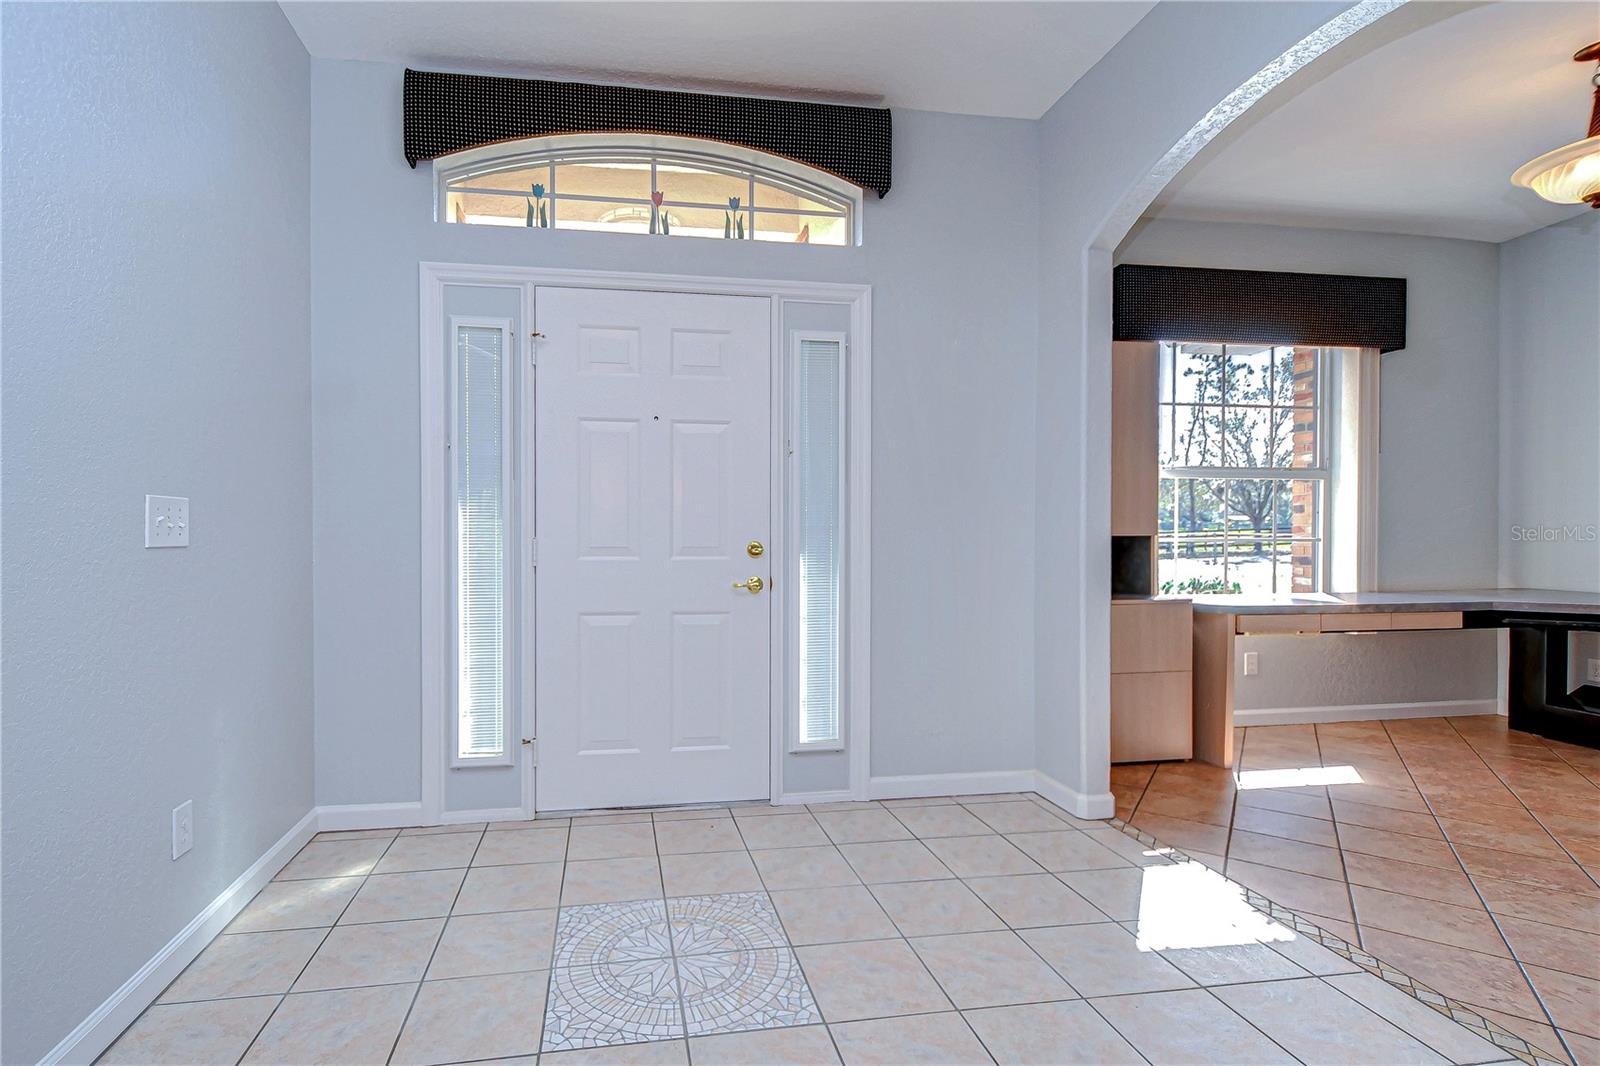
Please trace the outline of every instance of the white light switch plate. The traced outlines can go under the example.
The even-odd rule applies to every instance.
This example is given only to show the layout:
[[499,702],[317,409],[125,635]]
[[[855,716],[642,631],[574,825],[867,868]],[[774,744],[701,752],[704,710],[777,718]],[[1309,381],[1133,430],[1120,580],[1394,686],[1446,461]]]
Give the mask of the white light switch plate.
[[173,547],[187,547],[189,543],[189,499],[185,497],[147,495],[145,513],[145,547],[150,548]]
[[1244,653],[1243,671],[1246,676],[1254,676],[1258,674],[1258,652],[1251,651]]
[[176,860],[192,848],[194,840],[193,803],[190,799],[172,810],[172,859]]
[[1600,659],[1587,659],[1587,682],[1600,684]]

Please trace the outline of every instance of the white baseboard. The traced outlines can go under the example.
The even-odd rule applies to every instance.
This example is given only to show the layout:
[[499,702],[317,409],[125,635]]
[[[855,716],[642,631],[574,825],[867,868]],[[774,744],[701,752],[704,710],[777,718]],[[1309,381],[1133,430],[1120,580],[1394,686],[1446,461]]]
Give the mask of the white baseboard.
[[320,823],[318,808],[314,807],[85,1019],[40,1061],[44,1064],[93,1062],[121,1033],[254,897],[316,832]]
[[889,799],[1033,791],[1034,772],[1030,770],[888,776],[875,776],[868,780],[868,799]]
[[528,816],[521,807],[508,807],[472,810],[448,811],[441,813],[439,824],[446,825],[482,822],[511,821],[526,820]]
[[422,806],[420,801],[407,802],[368,804],[329,805],[318,807],[318,830],[323,831],[400,828],[422,825]]
[[1112,793],[1088,794],[1077,791],[1042,771],[1035,771],[1033,790],[1053,803],[1077,817],[1085,819],[1105,819],[1115,815],[1115,799]]
[[1386,719],[1481,715],[1499,714],[1499,701],[1493,698],[1479,700],[1410,702],[1317,706],[1286,708],[1235,709],[1234,720],[1236,726],[1251,726],[1368,721]]
[[808,792],[797,792],[783,793],[774,801],[774,805],[817,804],[852,801],[855,797],[849,789],[839,789]]

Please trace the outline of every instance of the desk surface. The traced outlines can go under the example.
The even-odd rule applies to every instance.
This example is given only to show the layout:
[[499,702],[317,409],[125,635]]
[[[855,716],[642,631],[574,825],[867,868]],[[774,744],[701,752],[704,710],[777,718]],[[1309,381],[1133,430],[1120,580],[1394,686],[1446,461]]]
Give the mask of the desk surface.
[[1485,610],[1574,613],[1600,615],[1600,594],[1561,590],[1533,589],[1468,589],[1302,595],[1274,597],[1203,595],[1194,598],[1193,605],[1196,612],[1235,614],[1348,613],[1410,611],[1454,611]]

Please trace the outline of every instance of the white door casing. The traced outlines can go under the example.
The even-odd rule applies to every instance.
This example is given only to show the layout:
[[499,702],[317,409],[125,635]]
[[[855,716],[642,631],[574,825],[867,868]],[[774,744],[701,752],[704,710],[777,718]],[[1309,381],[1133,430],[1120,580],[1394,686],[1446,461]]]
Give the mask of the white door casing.
[[771,545],[771,300],[754,297],[538,286],[536,293],[535,504],[538,549],[535,633],[538,809],[551,810],[763,798],[769,794],[772,599],[768,587],[756,594],[733,585],[754,576],[770,587],[771,557],[746,554],[750,541]]

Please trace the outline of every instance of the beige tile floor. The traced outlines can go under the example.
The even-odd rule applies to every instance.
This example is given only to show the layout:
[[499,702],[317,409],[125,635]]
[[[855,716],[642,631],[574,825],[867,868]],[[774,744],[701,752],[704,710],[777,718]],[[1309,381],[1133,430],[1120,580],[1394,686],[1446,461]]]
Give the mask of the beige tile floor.
[[1584,1066],[1600,1065],[1600,752],[1508,730],[1498,715],[1242,729],[1238,741],[1238,775],[1195,762],[1113,767],[1119,817],[1349,940],[1541,1047]]
[[765,806],[626,813],[440,829],[323,834],[310,842],[109,1050],[103,1062],[445,1063],[488,1060],[601,1063],[1500,1063],[1508,1053],[1344,958],[1245,904],[1241,889],[1198,862],[1180,862],[1105,823],[1080,821],[1034,795],[1008,795],[779,808]]

